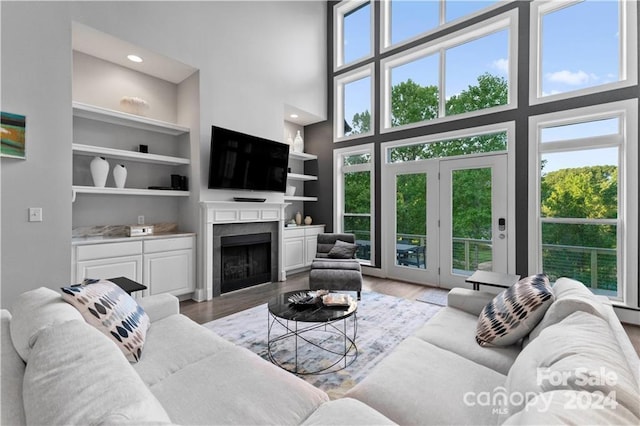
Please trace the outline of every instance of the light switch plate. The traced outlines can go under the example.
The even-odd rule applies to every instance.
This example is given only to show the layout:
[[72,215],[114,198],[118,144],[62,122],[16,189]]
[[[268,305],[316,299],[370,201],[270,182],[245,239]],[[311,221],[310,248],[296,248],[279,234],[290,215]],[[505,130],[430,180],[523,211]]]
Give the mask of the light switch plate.
[[29,208],[29,222],[42,222],[42,208],[36,207],[33,207]]

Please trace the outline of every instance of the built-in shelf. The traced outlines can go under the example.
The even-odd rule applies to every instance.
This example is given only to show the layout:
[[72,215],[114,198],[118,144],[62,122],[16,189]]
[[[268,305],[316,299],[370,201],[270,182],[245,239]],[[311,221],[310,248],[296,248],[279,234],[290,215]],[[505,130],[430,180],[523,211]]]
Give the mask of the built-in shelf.
[[83,186],[77,186],[72,186],[73,197],[75,200],[75,194],[89,194],[112,195],[126,195],[149,196],[159,196],[182,197],[189,196],[190,192],[189,191],[175,190],[156,190],[150,189],[128,188],[103,187]]
[[83,103],[74,101],[73,105],[73,116],[114,124],[176,136],[190,132],[190,128],[172,123],[109,109]]
[[317,159],[317,155],[305,153],[301,153],[292,151],[290,151],[289,156],[294,159],[306,161],[309,160],[313,160]]
[[285,194],[284,199],[286,201],[318,201],[318,198],[316,197],[302,196],[286,196]]
[[136,152],[97,146],[88,145],[73,143],[72,148],[74,154],[90,156],[102,156],[116,159],[129,160],[137,162],[159,164],[176,166],[179,165],[186,165],[190,164],[190,160],[184,158],[169,156],[154,154]]
[[287,177],[291,180],[305,181],[309,181],[318,180],[318,176],[300,174],[292,173],[288,173]]

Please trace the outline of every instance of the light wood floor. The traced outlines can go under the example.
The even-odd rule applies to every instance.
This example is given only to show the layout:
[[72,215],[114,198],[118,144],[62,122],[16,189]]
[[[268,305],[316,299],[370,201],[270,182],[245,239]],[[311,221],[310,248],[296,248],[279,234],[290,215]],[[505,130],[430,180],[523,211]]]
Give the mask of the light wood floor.
[[[300,289],[308,289],[308,273],[300,273],[287,277],[287,281],[265,284],[225,294],[210,301],[197,303],[191,300],[180,302],[180,309],[182,313],[196,322],[202,324],[265,303],[272,297],[283,291],[292,291]],[[372,291],[406,299],[413,300],[430,287],[399,281],[363,276],[363,291]],[[640,357],[640,327],[628,324],[622,324],[636,350]]]

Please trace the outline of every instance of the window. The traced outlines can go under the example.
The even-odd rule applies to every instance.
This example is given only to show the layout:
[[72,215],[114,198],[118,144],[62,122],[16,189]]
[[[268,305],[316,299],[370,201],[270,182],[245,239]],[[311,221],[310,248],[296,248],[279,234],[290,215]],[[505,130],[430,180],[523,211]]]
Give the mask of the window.
[[499,5],[499,1],[485,1],[475,0],[471,1],[449,0],[414,1],[410,0],[381,0],[382,18],[382,49],[415,39],[432,31],[441,28],[451,22],[464,18],[468,18],[476,14],[480,11],[484,11],[493,5]]
[[382,131],[424,125],[426,121],[439,120],[452,116],[481,114],[481,110],[516,107],[516,79],[509,76],[517,76],[515,56],[517,14],[509,12],[429,44],[408,50],[381,61],[381,68],[384,73],[382,92]]
[[401,146],[396,146],[388,149],[388,154],[387,163],[397,163],[424,160],[428,159],[493,152],[507,151],[507,131],[502,132],[491,133],[430,142],[423,142]]
[[618,302],[637,306],[637,240],[637,118],[638,114],[637,101],[625,101],[544,115],[530,118],[531,159],[530,180],[535,183],[535,190],[530,191],[530,210],[532,214],[530,222],[530,267],[536,271],[543,271],[553,280],[563,276],[572,277],[582,282],[596,294],[605,295]]
[[334,38],[335,42],[334,55],[334,66],[337,70],[342,67],[366,58],[372,56],[373,52],[373,11],[372,4],[368,1],[344,1],[334,8]]
[[356,255],[364,263],[373,264],[374,256],[373,252],[374,232],[373,216],[374,206],[373,202],[374,198],[374,161],[373,145],[369,144],[364,146],[334,150],[334,158],[336,169],[336,187],[334,191],[335,196],[336,216],[334,221],[336,232],[355,233],[358,248]]
[[637,25],[635,21],[637,3],[632,1],[573,0],[575,1],[549,2],[533,1],[531,9],[531,78],[535,81],[531,85],[531,102],[534,103],[586,94],[637,83]]
[[335,89],[334,102],[334,122],[343,125],[336,125],[334,139],[337,140],[358,136],[368,135],[373,133],[372,123],[374,119],[373,102],[373,66],[370,65],[341,75],[335,79],[334,85]]

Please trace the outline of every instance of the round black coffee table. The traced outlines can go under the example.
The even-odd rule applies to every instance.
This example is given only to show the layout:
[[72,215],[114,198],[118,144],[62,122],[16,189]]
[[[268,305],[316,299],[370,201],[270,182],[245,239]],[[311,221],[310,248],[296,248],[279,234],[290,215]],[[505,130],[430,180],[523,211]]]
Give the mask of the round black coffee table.
[[[353,298],[349,306],[324,306],[321,301],[311,304],[299,305],[288,302],[291,296],[309,290],[300,290],[283,293],[268,301],[268,354],[271,361],[283,369],[299,375],[328,373],[344,369],[357,358],[357,347],[355,343],[357,329],[357,302]],[[315,358],[319,355],[323,358],[319,365],[312,367],[302,365],[306,355],[310,355]],[[307,358],[307,364],[312,362]],[[293,345],[293,352],[289,351]]]

